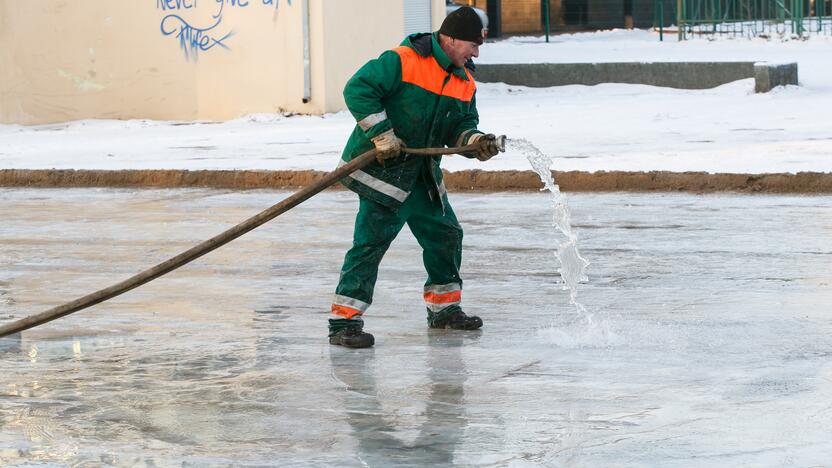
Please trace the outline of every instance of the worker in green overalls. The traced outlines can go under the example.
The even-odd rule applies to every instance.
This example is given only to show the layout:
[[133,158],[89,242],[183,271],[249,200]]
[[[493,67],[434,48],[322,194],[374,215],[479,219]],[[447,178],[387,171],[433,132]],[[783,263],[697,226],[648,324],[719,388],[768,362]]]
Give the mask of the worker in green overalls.
[[477,143],[477,150],[465,156],[485,161],[499,153],[496,136],[479,131],[475,97],[476,85],[468,68],[473,69],[472,57],[477,57],[486,32],[478,15],[470,7],[462,7],[447,16],[438,32],[411,34],[397,48],[385,52],[359,69],[346,85],[344,95],[347,106],[357,122],[342,155],[341,164],[375,147],[378,160],[346,177],[341,182],[360,196],[360,207],[356,218],[353,245],[346,255],[331,310],[334,316],[329,322],[329,343],[354,348],[364,348],[374,345],[374,336],[363,331],[363,314],[371,304],[380,261],[391,243],[406,222],[423,249],[423,260],[428,276],[424,289],[429,327],[463,330],[479,329],[483,323],[479,317],[466,315],[460,307],[462,283],[459,273],[463,232],[449,203],[440,168],[441,156],[410,155],[402,148],[456,147]]

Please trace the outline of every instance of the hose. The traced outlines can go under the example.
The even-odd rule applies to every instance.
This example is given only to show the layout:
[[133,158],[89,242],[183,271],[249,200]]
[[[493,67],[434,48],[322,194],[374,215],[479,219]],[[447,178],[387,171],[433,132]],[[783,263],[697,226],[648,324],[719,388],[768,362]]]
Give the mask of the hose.
[[[175,256],[118,283],[40,313],[35,314],[4,325],[0,326],[0,338],[32,328],[103,302],[138,287],[164,275],[222,246],[282,214],[327,188],[346,176],[366,166],[375,159],[376,152],[374,149],[360,155],[326,175],[320,180],[300,190],[278,203],[249,218],[233,227]],[[405,153],[420,155],[444,155],[462,153],[478,150],[479,144],[475,143],[464,146],[452,148],[402,148]]]

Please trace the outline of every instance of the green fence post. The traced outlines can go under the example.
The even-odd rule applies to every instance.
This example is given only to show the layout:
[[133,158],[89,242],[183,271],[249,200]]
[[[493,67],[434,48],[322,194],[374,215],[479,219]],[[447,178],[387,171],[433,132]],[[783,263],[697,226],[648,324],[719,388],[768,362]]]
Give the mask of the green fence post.
[[804,19],[805,15],[804,2],[803,0],[797,0],[798,5],[799,3],[798,12],[797,34],[802,37],[804,32]]
[[543,0],[544,25],[545,29],[545,34],[546,42],[549,42],[550,25],[549,16],[549,11],[550,7],[549,0]]
[[683,6],[683,0],[677,0],[676,3],[677,10],[676,13],[676,19],[678,34],[678,41],[684,40],[683,26],[682,22],[683,14],[682,10]]
[[658,20],[660,36],[660,42],[663,42],[663,6],[664,0],[654,0],[654,21],[656,12],[658,12]]
[[717,33],[718,28],[721,17],[721,1],[714,0],[713,4],[713,8],[712,12],[714,24],[713,31],[714,34]]

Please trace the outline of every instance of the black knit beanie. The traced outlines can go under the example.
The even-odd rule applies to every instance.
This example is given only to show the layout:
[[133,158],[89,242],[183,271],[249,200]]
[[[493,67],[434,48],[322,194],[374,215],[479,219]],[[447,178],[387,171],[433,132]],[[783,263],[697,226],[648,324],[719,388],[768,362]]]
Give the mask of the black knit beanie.
[[450,13],[443,22],[438,32],[453,38],[482,44],[484,40],[484,30],[482,22],[479,16],[471,7],[463,6]]

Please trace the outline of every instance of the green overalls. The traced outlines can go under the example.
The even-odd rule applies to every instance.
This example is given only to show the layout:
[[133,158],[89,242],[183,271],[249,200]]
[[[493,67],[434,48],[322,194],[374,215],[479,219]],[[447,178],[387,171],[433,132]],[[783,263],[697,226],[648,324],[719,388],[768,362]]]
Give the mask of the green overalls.
[[[376,161],[340,181],[360,196],[360,205],[355,224],[353,247],[347,252],[332,306],[334,318],[330,320],[330,335],[348,326],[364,326],[361,317],[371,303],[379,265],[385,252],[406,222],[423,249],[423,260],[428,276],[423,290],[429,321],[441,319],[459,308],[462,286],[460,275],[462,230],[448,201],[440,167],[441,157],[404,154],[385,161],[384,165]],[[462,146],[477,132],[478,116],[475,103],[475,82],[467,69],[454,66],[442,50],[435,33],[409,35],[400,46],[365,64],[348,82],[344,91],[345,101],[357,124],[342,154],[341,164],[375,147],[370,139],[392,127],[407,148]]]

